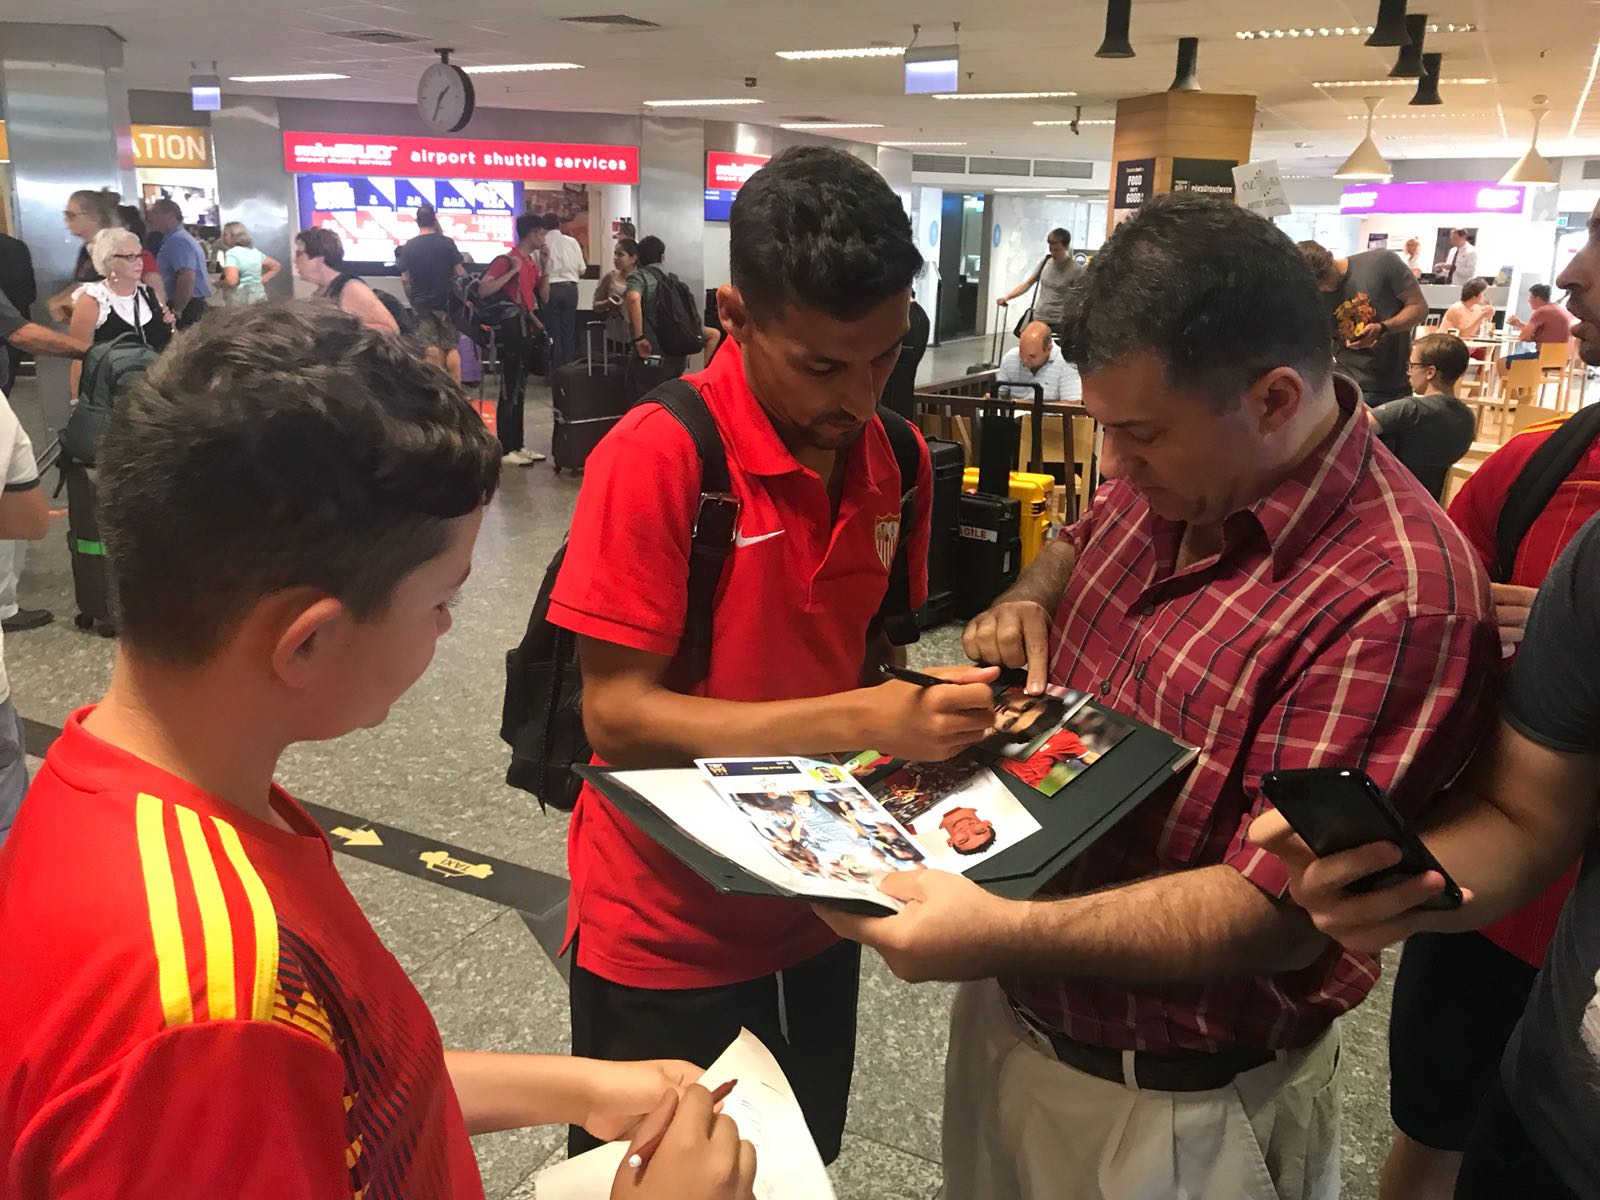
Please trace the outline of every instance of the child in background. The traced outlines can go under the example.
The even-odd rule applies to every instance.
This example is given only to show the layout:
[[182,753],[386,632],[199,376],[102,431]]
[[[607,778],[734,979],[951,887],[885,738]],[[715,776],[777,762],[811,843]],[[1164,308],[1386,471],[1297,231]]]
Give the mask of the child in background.
[[136,1200],[188,1196],[460,1200],[484,1196],[468,1134],[535,1124],[576,1122],[601,1138],[626,1137],[645,1115],[681,1100],[658,1151],[642,1172],[623,1165],[612,1197],[745,1200],[752,1195],[754,1153],[698,1086],[692,1064],[446,1052],[422,999],[345,890],[322,832],[272,777],[287,747],[377,725],[428,666],[469,566],[481,515],[497,484],[501,451],[444,373],[329,305],[307,303],[233,310],[177,340],[117,409],[100,451],[100,500],[121,637],[112,684],[101,704],[75,712],[49,754],[0,856],[0,1012],[0,1194],[11,1200]]

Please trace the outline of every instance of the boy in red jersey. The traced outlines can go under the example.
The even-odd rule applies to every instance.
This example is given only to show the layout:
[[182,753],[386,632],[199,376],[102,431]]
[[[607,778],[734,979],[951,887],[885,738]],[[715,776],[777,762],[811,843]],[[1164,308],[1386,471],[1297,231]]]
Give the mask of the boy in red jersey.
[[[52,749],[0,856],[0,1012],[0,1195],[16,1200],[198,1196],[460,1200],[484,1196],[468,1134],[533,1124],[577,1122],[601,1137],[620,1138],[699,1073],[686,1062],[609,1063],[537,1056],[446,1053],[426,1006],[342,884],[321,831],[271,777],[288,746],[377,725],[428,665],[468,568],[482,511],[495,490],[501,452],[443,372],[326,304],[300,304],[231,311],[179,339],[119,406],[100,451],[100,501],[121,637],[113,681],[102,703],[74,714]],[[623,1167],[613,1197],[750,1197],[754,1154],[701,1088],[687,1087],[656,1156],[642,1173]]]

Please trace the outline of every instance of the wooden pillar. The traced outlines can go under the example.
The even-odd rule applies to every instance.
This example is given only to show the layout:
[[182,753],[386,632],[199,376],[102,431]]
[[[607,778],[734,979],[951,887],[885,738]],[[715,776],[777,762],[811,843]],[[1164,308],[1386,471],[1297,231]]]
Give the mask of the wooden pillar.
[[1112,156],[1112,192],[1108,209],[1108,233],[1129,213],[1151,197],[1173,191],[1195,190],[1215,194],[1231,194],[1231,167],[1249,161],[1256,106],[1255,96],[1196,92],[1164,92],[1118,101]]

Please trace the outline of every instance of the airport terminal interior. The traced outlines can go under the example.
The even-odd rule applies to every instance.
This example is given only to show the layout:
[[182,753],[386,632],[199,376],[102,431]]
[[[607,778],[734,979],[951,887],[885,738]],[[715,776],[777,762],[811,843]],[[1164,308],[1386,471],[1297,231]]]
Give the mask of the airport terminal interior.
[[[657,236],[671,270],[716,323],[715,290],[729,284],[729,207],[755,172],[791,146],[833,146],[874,168],[899,197],[926,266],[912,284],[927,330],[903,389],[907,415],[976,464],[974,413],[1035,304],[1065,230],[1065,259],[1089,267],[1110,233],[1155,196],[1178,191],[1234,199],[1340,260],[1377,250],[1403,264],[1428,310],[1416,332],[1449,320],[1469,278],[1484,281],[1460,397],[1472,415],[1471,446],[1440,468],[1445,504],[1485,460],[1535,421],[1582,411],[1600,389],[1574,349],[1517,341],[1582,248],[1600,192],[1600,7],[1576,0],[1490,5],[1473,0],[1378,0],[1076,0],[1048,7],[900,0],[617,0],[616,7],[481,1],[54,0],[0,11],[0,231],[28,247],[37,294],[13,302],[34,320],[65,332],[46,304],[73,280],[84,235],[62,225],[69,194],[110,189],[142,219],[174,202],[208,256],[209,306],[228,304],[224,231],[236,221],[281,269],[262,289],[270,301],[311,295],[295,233],[330,229],[342,239],[346,270],[399,307],[407,301],[395,253],[430,212],[477,274],[519,239],[518,216],[544,213],[581,255],[579,313],[612,274],[615,247]],[[570,1045],[565,930],[568,817],[505,783],[510,751],[499,735],[506,663],[585,484],[581,461],[552,442],[558,420],[549,359],[526,379],[524,410],[503,406],[506,349],[462,338],[464,391],[491,427],[520,417],[527,449],[506,461],[453,622],[430,669],[379,728],[290,751],[279,778],[325,828],[348,889],[429,1005],[446,1046],[564,1054]],[[828,1170],[837,1200],[967,1200],[941,1189],[941,1112],[953,984],[902,983],[870,948],[863,953],[855,1064],[842,1152]],[[19,609],[54,619],[4,634],[4,657],[32,772],[71,714],[106,688],[117,643],[78,617],[66,495],[46,468],[52,531],[17,557]],[[1374,1200],[1391,1137],[1387,1036],[1396,947],[1377,986],[1342,1019],[1341,1196]],[[1046,480],[1036,525],[1041,546],[1079,516],[1097,478],[1097,431],[1076,395],[1063,395],[1024,439],[1016,466]],[[532,1200],[540,1171],[566,1157],[565,1127],[475,1137],[484,1190],[492,1200]],[[72,399],[64,360],[24,361],[8,398],[41,457],[62,432]],[[950,605],[929,617],[907,660],[912,669],[962,663],[962,620]],[[627,355],[631,335],[580,319],[571,345],[580,369],[594,353]]]

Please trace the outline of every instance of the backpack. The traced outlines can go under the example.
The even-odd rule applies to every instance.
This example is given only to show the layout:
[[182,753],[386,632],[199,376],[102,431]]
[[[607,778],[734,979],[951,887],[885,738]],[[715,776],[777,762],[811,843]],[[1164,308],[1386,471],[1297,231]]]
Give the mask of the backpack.
[[1580,409],[1549,436],[1529,458],[1508,491],[1497,521],[1495,539],[1495,561],[1490,571],[1493,582],[1504,583],[1511,579],[1519,545],[1533,523],[1600,433],[1600,405],[1591,405]]
[[85,355],[80,376],[78,400],[58,438],[64,459],[91,467],[95,463],[98,445],[114,410],[136,380],[155,361],[158,352],[146,342],[140,333],[130,331],[91,345]]
[[[373,293],[395,321],[401,336],[410,336],[416,332],[416,321],[410,309],[397,297],[381,289],[372,288]],[[326,298],[336,303],[345,286],[352,281],[359,281],[360,277],[351,273],[342,273],[330,282],[325,292]]]
[[[535,795],[543,808],[572,811],[583,782],[573,767],[588,764],[593,754],[583,724],[581,675],[574,633],[548,621],[550,598],[565,556],[564,544],[548,565],[520,644],[506,654],[506,681],[500,735],[513,751],[505,782]],[[681,379],[669,381],[646,395],[640,402],[661,404],[691,434],[701,462],[701,491],[693,530],[687,595],[687,624],[673,668],[673,682],[679,690],[703,681],[709,670],[716,594],[736,531],[740,504],[733,499],[722,439],[698,389]],[[878,410],[891,442],[902,481],[901,530],[885,596],[873,627],[901,646],[917,640],[918,630],[911,607],[908,556],[917,477],[921,458],[918,439],[910,424],[893,412]]]
[[651,324],[659,341],[655,349],[661,354],[674,357],[690,355],[703,349],[705,340],[700,308],[688,287],[676,275],[664,272],[655,265],[644,269],[651,271],[656,281],[651,312]]
[[450,316],[457,329],[480,346],[489,346],[491,329],[522,320],[522,308],[515,298],[515,284],[510,284],[497,295],[486,300],[480,295],[482,276],[467,275],[452,276]]

